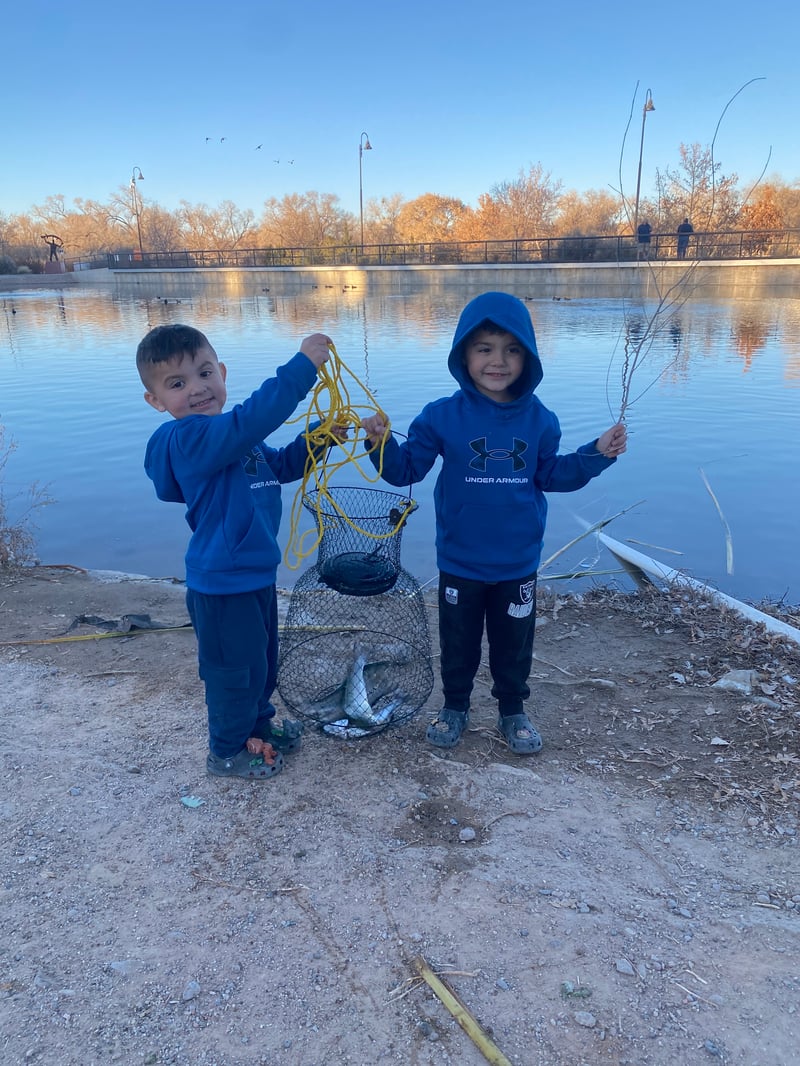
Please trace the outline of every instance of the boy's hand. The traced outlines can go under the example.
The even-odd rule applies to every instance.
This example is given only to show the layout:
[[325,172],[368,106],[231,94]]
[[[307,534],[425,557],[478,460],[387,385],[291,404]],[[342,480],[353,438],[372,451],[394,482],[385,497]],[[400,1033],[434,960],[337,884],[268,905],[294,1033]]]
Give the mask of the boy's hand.
[[627,431],[624,423],[618,423],[604,432],[598,439],[596,445],[596,449],[607,458],[612,459],[624,453],[627,447]]
[[361,420],[360,424],[365,434],[368,441],[374,446],[379,446],[387,433],[390,424],[388,418],[381,412]]
[[329,359],[330,355],[329,345],[333,342],[325,334],[317,333],[305,338],[301,343],[299,350],[302,354],[306,355],[318,369]]
[[349,432],[349,426],[344,424],[334,423],[330,429],[330,433],[340,444],[347,440]]

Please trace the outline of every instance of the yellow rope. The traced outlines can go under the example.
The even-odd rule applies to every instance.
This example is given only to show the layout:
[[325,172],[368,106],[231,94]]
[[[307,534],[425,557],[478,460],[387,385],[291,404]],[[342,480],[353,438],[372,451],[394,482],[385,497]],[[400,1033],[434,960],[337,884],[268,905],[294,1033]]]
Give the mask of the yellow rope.
[[[332,342],[328,345],[332,356],[319,370],[318,379],[307,412],[288,423],[304,422],[308,454],[302,480],[293,500],[290,521],[290,533],[283,560],[290,569],[295,569],[319,547],[324,530],[325,505],[353,528],[371,539],[382,540],[395,535],[416,505],[409,499],[395,526],[388,533],[376,534],[362,529],[347,516],[329,492],[330,481],[339,470],[352,464],[364,480],[373,484],[381,480],[385,442],[389,435],[388,420],[367,388],[342,360]],[[358,459],[364,454],[359,445],[364,438],[359,411],[382,415],[387,423],[387,429],[381,442],[377,472],[366,473]],[[316,528],[299,533],[298,528],[304,504],[312,486],[316,490],[315,501]],[[366,404],[354,405],[343,374],[349,375],[351,382],[362,390],[367,400]],[[329,462],[330,450],[335,444],[343,455],[337,461]],[[339,435],[349,428],[353,429],[352,438],[341,440]],[[312,430],[311,423],[319,420],[320,425]]]

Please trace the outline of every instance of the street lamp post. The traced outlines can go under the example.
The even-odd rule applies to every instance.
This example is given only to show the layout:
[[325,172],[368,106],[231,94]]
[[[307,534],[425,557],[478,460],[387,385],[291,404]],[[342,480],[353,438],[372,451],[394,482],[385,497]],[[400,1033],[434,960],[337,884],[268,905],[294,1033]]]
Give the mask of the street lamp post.
[[362,132],[360,137],[359,146],[359,196],[360,218],[360,243],[362,253],[364,246],[364,225],[363,202],[363,180],[362,163],[363,151],[372,149],[367,132]]
[[133,169],[130,184],[136,221],[140,259],[143,259],[143,246],[141,228],[140,210],[136,185],[136,180],[140,181],[144,180],[142,172],[140,168],[136,166]]
[[644,137],[645,135],[645,125],[647,114],[655,110],[652,98],[651,90],[647,88],[643,112],[638,167],[633,228],[635,237],[638,229],[638,222],[641,178]]

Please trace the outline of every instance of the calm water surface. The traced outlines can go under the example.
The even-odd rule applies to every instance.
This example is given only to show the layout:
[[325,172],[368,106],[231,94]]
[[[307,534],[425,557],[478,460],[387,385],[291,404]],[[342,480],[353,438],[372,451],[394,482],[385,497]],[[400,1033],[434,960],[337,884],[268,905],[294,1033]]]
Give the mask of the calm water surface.
[[[152,325],[181,321],[203,330],[228,366],[229,405],[242,400],[296,350],[302,336],[320,329],[333,336],[342,359],[370,389],[400,432],[428,400],[455,390],[445,364],[457,316],[474,290],[392,296],[324,289],[233,295],[211,288],[166,304],[156,290],[142,296],[81,289],[0,294],[2,313],[0,423],[16,445],[3,473],[4,495],[12,518],[21,512],[29,484],[45,486],[54,503],[37,512],[37,542],[40,561],[161,576],[182,574],[188,532],[181,507],[158,502],[142,467],[145,443],[161,417],[144,403],[133,360],[137,343]],[[798,431],[800,427],[800,300],[746,301],[688,302],[669,320],[658,321],[654,344],[633,377],[629,452],[611,469],[578,493],[551,495],[545,559],[590,524],[628,508],[605,532],[740,599],[800,601]],[[613,300],[530,301],[545,375],[537,394],[560,416],[565,451],[592,439],[617,418],[625,339],[640,327],[638,312]],[[435,576],[431,496],[436,470],[412,491],[420,506],[403,535],[403,564],[424,582]],[[603,571],[616,567],[611,556],[588,538],[549,568],[551,574],[591,563]],[[285,427],[270,439],[277,445],[291,438],[299,427]],[[727,572],[725,522],[733,544],[733,571]],[[290,585],[298,572],[282,567],[278,582]],[[287,517],[295,488],[284,488],[284,512]]]

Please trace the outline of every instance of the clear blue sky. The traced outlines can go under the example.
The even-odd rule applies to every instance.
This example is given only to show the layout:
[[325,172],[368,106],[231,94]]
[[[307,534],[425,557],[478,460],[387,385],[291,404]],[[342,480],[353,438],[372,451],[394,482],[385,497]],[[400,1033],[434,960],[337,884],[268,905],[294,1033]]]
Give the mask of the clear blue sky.
[[682,0],[674,3],[501,0],[413,0],[384,4],[362,0],[233,0],[216,4],[145,0],[13,0],[2,19],[3,136],[0,163],[0,212],[28,212],[50,195],[106,201],[142,169],[141,196],[172,210],[183,200],[213,207],[228,199],[259,214],[266,199],[309,190],[334,193],[346,210],[358,213],[360,133],[367,131],[374,150],[363,154],[363,200],[399,193],[407,200],[430,191],[476,204],[478,195],[538,162],[569,190],[617,188],[625,125],[635,102],[623,163],[623,191],[634,196],[644,93],[650,87],[656,110],[647,116],[641,196],[652,193],[656,168],[676,167],[680,142],[710,144],[725,106],[742,85],[757,77],[730,105],[717,134],[714,157],[745,186],[757,179],[772,152],[767,172],[790,182],[800,179],[797,55],[800,38],[800,8],[770,0],[745,8]]

